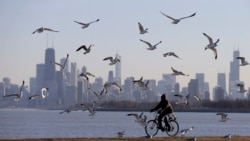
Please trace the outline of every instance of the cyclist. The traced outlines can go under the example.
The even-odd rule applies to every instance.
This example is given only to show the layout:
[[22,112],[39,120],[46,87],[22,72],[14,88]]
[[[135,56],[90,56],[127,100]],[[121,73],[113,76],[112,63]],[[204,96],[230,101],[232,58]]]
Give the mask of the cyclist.
[[[164,128],[162,126],[162,118],[166,115],[172,113],[173,111],[171,104],[166,98],[165,94],[162,94],[161,96],[161,100],[158,105],[154,108],[150,110],[150,112],[157,111],[155,110],[161,109],[159,113],[158,120],[158,125],[159,123],[158,129],[162,129],[160,130],[164,131]],[[168,127],[168,130],[170,130],[170,125],[167,123],[166,123]]]

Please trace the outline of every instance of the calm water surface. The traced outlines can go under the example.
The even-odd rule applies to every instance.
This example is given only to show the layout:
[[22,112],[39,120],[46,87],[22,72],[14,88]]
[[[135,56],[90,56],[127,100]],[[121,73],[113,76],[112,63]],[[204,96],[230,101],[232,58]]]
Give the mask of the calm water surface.
[[[141,113],[139,112],[97,112],[94,118],[89,117],[87,111],[83,112],[81,111],[59,114],[60,110],[47,110],[13,109],[0,109],[0,138],[39,138],[62,137],[116,137],[116,132],[124,130],[125,132],[125,136],[137,137],[146,135],[145,132],[144,127],[134,122],[134,117],[126,116],[129,113]],[[176,112],[175,114],[181,130],[187,128],[194,127],[194,129],[186,134],[186,136],[223,136],[230,133],[237,135],[250,135],[250,114],[246,113],[228,113],[229,120],[226,122],[219,122],[220,118],[216,113],[203,113],[181,112]],[[149,120],[154,116],[148,112],[144,112],[148,117]],[[167,134],[163,132],[158,132],[157,136],[167,136]]]

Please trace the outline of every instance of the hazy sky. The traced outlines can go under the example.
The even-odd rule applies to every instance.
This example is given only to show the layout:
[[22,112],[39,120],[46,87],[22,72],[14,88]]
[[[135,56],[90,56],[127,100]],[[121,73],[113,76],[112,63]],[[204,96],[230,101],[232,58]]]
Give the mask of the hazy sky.
[[[240,55],[245,57],[250,62],[250,0],[211,0],[207,1],[193,0],[126,0],[76,0],[72,1],[68,0],[0,0],[0,16],[1,20],[0,27],[0,80],[4,77],[10,77],[11,82],[21,85],[22,80],[29,82],[29,78],[36,76],[36,64],[44,63],[45,50],[48,44],[55,49],[57,63],[68,53],[70,62],[76,62],[79,68],[86,66],[88,71],[97,76],[102,76],[106,82],[109,70],[114,70],[116,66],[109,66],[108,62],[101,60],[108,56],[115,56],[116,52],[122,56],[122,80],[127,77],[134,76],[136,79],[142,76],[146,79],[154,79],[158,80],[162,79],[162,74],[167,73],[172,73],[171,67],[191,75],[188,77],[178,75],[177,80],[181,85],[181,87],[186,86],[190,79],[195,78],[195,73],[205,73],[205,81],[210,83],[210,89],[217,85],[217,72],[225,72],[227,81],[228,81],[229,64],[233,59],[233,52],[236,48],[240,50]],[[214,60],[214,53],[210,50],[204,50],[204,47],[208,44],[208,40],[202,34],[204,31],[215,40],[220,39],[217,47],[218,53],[218,59]],[[240,68],[240,79],[245,82],[247,89],[250,85],[249,75],[250,69],[250,65]],[[178,18],[190,15],[196,11],[196,16],[183,20],[176,25],[171,24],[171,20],[163,16],[160,11],[173,17]],[[83,44],[88,45],[93,44],[95,45],[89,54],[83,56],[82,52],[76,52],[76,49]],[[57,33],[46,32],[39,34],[31,34],[34,30],[42,26],[54,29],[60,31]],[[154,43],[162,41],[156,50],[150,51],[146,49],[147,45],[138,40],[141,39]],[[86,30],[73,21],[88,22],[93,21],[100,18],[100,21],[91,25]],[[138,22],[142,22],[143,26],[149,28],[149,34],[139,35]],[[181,60],[172,57],[164,58],[162,54],[170,51],[173,51],[183,59]]]

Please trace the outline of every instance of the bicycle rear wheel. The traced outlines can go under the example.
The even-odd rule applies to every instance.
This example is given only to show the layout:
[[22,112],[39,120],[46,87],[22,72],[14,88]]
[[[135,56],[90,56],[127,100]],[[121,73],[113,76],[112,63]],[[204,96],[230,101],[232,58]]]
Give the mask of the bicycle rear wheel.
[[149,136],[155,136],[158,132],[158,125],[156,121],[154,120],[149,120],[146,125],[145,127],[145,131],[148,137]]
[[166,133],[170,136],[176,136],[179,131],[179,125],[177,121],[175,120],[170,120],[169,123],[171,128],[170,131],[166,130]]

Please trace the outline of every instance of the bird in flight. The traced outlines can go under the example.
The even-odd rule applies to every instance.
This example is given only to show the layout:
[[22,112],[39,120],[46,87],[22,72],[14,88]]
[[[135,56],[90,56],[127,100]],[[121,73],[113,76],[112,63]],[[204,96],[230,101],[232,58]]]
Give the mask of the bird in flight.
[[209,42],[209,44],[205,47],[205,51],[206,49],[210,49],[214,52],[215,56],[215,59],[217,59],[217,49],[215,47],[218,45],[216,44],[220,41],[218,38],[216,42],[213,42],[213,39],[205,33],[202,34],[206,37],[207,37],[207,38]]
[[172,56],[176,57],[177,58],[182,59],[173,52],[166,52],[168,53],[164,53],[163,56],[163,57]]
[[244,84],[239,83],[235,86],[237,86],[241,89],[237,92],[244,93],[248,91],[244,88]]
[[95,115],[96,111],[95,110],[96,106],[96,102],[95,101],[92,103],[92,107],[90,107],[87,105],[83,103],[80,105],[85,108],[87,108],[85,109],[89,111],[89,116],[93,117]]
[[184,74],[183,72],[175,70],[172,66],[171,68],[173,72],[172,75],[179,75],[190,76],[188,74]]
[[215,115],[220,115],[221,117],[220,123],[221,122],[225,122],[230,119],[226,116],[229,116],[225,113],[220,112]]
[[142,42],[143,42],[149,46],[147,49],[150,50],[155,50],[158,44],[159,46],[159,44],[163,42],[161,41],[160,41],[154,45],[153,45],[149,42],[145,41],[141,39],[139,40]]
[[60,32],[55,30],[48,28],[41,27],[37,29],[33,32],[31,33],[33,34],[37,32],[37,33],[41,33],[45,31],[58,32]]
[[67,56],[63,64],[58,63],[56,62],[50,61],[50,63],[52,63],[56,65],[60,66],[61,70],[65,69],[66,65],[69,55],[68,53]]
[[116,87],[117,88],[121,91],[122,91],[122,87],[118,84],[115,82],[107,82],[103,85],[105,92],[106,93],[107,93],[107,89],[112,86]]
[[131,81],[134,83],[132,84],[138,84],[138,86],[142,86],[143,80],[142,82],[143,78],[142,76],[139,80],[135,80]]
[[94,77],[96,76],[89,72],[81,72],[83,73],[79,74],[79,77],[83,77],[87,80],[89,80],[89,77],[87,76],[91,76]]
[[241,64],[238,66],[245,66],[250,64],[245,60],[245,57],[236,57],[236,59],[240,59],[241,60]]
[[196,15],[196,12],[189,16],[183,17],[178,19],[171,17],[167,15],[162,12],[161,13],[161,14],[170,19],[171,19],[173,24],[178,24],[181,20],[192,17]]
[[94,23],[99,21],[101,19],[97,19],[97,20],[89,22],[90,23],[84,23],[76,21],[73,22],[80,24],[81,26],[82,24],[82,29],[84,29],[90,26],[90,24]]
[[48,91],[50,89],[48,88],[42,88],[41,90],[41,94],[35,94],[29,97],[28,100],[31,100],[37,98],[42,98],[43,99],[49,95]]
[[114,58],[110,56],[103,59],[105,62],[105,60],[109,60],[110,61],[109,65],[113,65],[117,63],[118,62],[120,62],[120,60],[118,56],[117,56]]
[[2,96],[5,97],[12,97],[12,96],[16,98],[13,100],[18,101],[22,96],[22,90],[24,86],[25,82],[26,81],[23,81],[21,87],[19,91],[19,93],[15,93]]
[[142,111],[140,115],[136,113],[130,113],[126,115],[129,116],[134,116],[135,118],[135,122],[139,123],[140,124],[143,126],[147,125],[146,124],[147,116],[142,114],[144,113]]
[[95,46],[92,44],[90,45],[88,46],[90,47],[86,47],[86,45],[83,45],[76,49],[78,50],[76,50],[77,52],[80,51],[82,48],[85,52],[83,53],[86,54],[90,52],[91,51],[91,47]]
[[143,26],[139,21],[138,24],[139,30],[140,32],[138,33],[143,34],[148,33],[148,28],[145,28],[145,30]]

